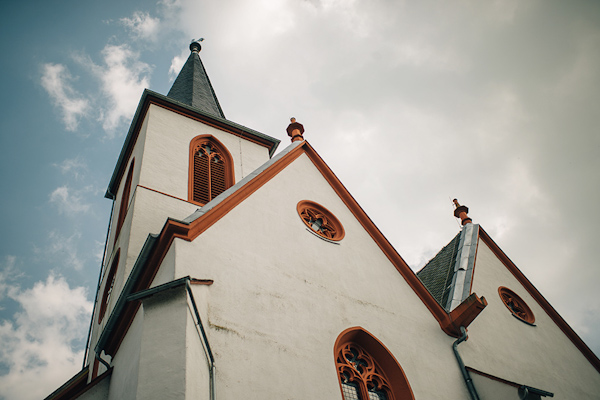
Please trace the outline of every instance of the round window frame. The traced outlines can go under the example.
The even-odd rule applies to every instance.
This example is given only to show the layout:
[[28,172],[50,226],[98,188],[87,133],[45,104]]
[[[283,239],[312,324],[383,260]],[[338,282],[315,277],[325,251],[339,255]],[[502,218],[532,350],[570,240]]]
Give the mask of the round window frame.
[[[342,224],[334,214],[325,207],[313,201],[307,200],[303,200],[298,203],[296,208],[299,217],[311,232],[328,241],[339,242],[345,237],[345,231]],[[333,226],[335,233],[332,238],[327,236],[320,231],[314,230],[310,224],[302,217],[302,213],[309,208],[321,215],[327,220],[327,224]]]
[[[501,300],[504,305],[511,313],[514,317],[525,323],[529,325],[535,326],[535,317],[531,309],[523,299],[513,291],[506,287],[500,286],[498,289],[498,293]],[[520,309],[525,313],[525,317],[519,315],[512,309],[504,295],[510,296]]]

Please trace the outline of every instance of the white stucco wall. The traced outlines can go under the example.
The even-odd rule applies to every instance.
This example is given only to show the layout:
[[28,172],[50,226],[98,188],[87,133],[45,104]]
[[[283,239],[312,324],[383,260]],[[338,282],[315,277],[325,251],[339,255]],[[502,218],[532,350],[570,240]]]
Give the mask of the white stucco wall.
[[104,400],[108,399],[109,388],[111,380],[110,376],[105,378],[80,396],[77,396],[74,400]]
[[[348,327],[361,326],[379,339],[394,355],[404,370],[417,399],[464,398],[468,396],[451,348],[453,339],[443,333],[435,319],[308,159],[304,154],[192,242],[176,240],[176,278],[189,275],[202,279],[215,279],[209,288],[207,330],[217,362],[217,390],[219,399],[266,398],[306,399],[311,398],[341,398],[334,361],[333,346],[339,334]],[[329,243],[309,232],[297,213],[296,206],[300,200],[315,200],[334,213],[344,226],[347,236],[338,244]]]
[[[472,291],[487,298],[488,305],[469,327],[469,340],[459,346],[459,350],[463,356],[465,364],[483,372],[511,381],[524,384],[555,393],[555,398],[574,399],[598,399],[600,395],[600,375],[595,369],[509,271],[497,258],[483,241],[479,239]],[[509,288],[524,300],[531,309],[535,317],[535,326],[530,326],[513,317],[499,297],[498,290],[500,286]]]
[[[196,319],[190,297],[188,300],[188,315],[186,327],[186,369],[185,373],[186,379],[186,399],[210,399],[210,375],[209,368],[210,364],[208,354],[205,348],[200,329],[196,323]],[[210,286],[198,285],[191,285],[192,292],[199,312],[202,323],[205,326],[207,319],[207,309]]]
[[[159,233],[168,217],[182,219],[193,213],[199,206],[187,202],[189,148],[190,140],[199,135],[210,134],[219,140],[230,152],[234,161],[234,171],[236,181],[244,177],[269,159],[268,148],[167,110],[155,105],[151,105],[145,117],[130,157],[125,163],[126,167],[116,194],[104,265],[104,270],[99,292],[93,324],[91,347],[94,347],[110,315],[143,245],[149,233]],[[120,259],[109,304],[103,321],[99,324],[97,315],[106,283],[105,280],[113,258],[119,248]],[[121,201],[129,201],[123,225],[115,242],[116,228]],[[135,162],[129,199],[122,199],[127,174],[133,158]]]
[[265,147],[184,116],[175,113],[155,105],[151,105],[148,111],[149,124],[146,134],[146,140],[140,180],[140,184],[158,191],[183,199],[188,200],[189,147],[192,139],[200,135],[212,135],[228,149],[234,161],[234,173],[236,182],[240,180],[269,159],[269,150]]
[[111,376],[111,382],[109,396],[109,400],[135,399],[138,385],[138,377],[140,362],[140,356],[144,318],[143,312],[138,311],[121,344],[117,353],[112,360],[113,372]]
[[188,310],[186,298],[185,287],[180,287],[156,294],[143,300],[144,325],[142,330],[138,382],[136,398],[140,400],[157,399],[185,399],[186,388],[185,383],[185,361],[187,349],[186,342]]

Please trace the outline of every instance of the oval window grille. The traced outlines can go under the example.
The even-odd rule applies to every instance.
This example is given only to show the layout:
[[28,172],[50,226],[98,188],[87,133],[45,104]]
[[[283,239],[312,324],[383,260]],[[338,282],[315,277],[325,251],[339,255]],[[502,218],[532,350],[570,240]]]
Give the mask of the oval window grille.
[[298,203],[297,210],[300,217],[309,228],[318,235],[329,240],[338,241],[344,237],[345,233],[342,225],[339,221],[329,210],[315,202],[304,200]]
[[505,287],[499,287],[498,291],[501,299],[505,305],[513,315],[522,321],[528,324],[533,325],[535,321],[534,315],[523,299],[522,299],[515,293],[511,290]]

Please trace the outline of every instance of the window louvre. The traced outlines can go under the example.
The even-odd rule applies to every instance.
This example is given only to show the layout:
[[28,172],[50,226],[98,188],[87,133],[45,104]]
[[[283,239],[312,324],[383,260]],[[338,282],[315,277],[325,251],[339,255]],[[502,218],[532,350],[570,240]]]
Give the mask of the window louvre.
[[192,140],[190,144],[190,169],[189,200],[203,205],[209,202],[217,196],[222,193],[233,184],[233,165],[231,156],[224,146],[214,138],[210,136],[199,136]]

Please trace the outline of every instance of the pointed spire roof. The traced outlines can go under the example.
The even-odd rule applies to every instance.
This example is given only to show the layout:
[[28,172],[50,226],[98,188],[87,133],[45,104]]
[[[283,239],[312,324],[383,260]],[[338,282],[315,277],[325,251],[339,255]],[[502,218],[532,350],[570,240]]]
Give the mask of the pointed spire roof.
[[201,46],[198,41],[193,41],[190,45],[191,53],[168,93],[167,97],[198,109],[202,111],[221,118],[225,117],[201,60],[199,56]]

